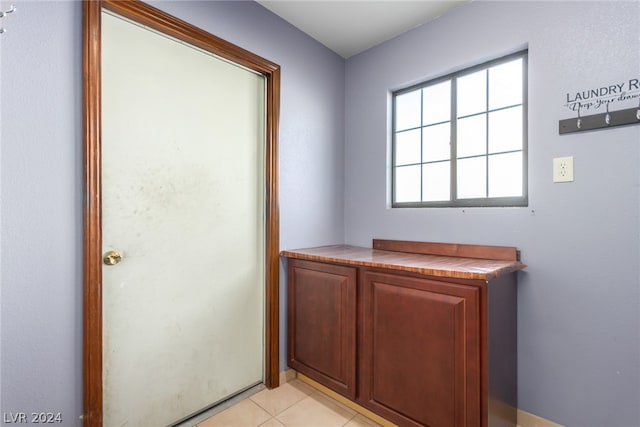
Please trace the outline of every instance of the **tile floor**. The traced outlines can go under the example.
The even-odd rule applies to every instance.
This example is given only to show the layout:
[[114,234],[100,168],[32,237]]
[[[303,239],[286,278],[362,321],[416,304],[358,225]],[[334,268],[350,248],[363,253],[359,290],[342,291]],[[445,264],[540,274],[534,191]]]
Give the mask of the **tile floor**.
[[245,399],[225,410],[199,423],[196,427],[365,427],[381,427],[374,422],[341,404],[299,380],[295,379],[273,390],[263,390]]

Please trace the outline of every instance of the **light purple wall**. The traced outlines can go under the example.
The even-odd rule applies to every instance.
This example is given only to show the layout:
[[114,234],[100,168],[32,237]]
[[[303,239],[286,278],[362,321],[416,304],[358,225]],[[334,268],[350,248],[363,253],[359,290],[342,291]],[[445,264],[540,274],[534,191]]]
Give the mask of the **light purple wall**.
[[[475,1],[404,35],[347,60],[346,82],[345,197],[345,242],[368,247],[374,237],[400,239],[489,244],[517,246],[529,267],[519,275],[519,408],[571,427],[640,427],[640,371],[639,182],[640,126],[628,127],[558,136],[558,120],[573,116],[564,106],[567,93],[640,77],[640,2],[495,2]],[[529,206],[525,208],[491,208],[387,209],[389,112],[389,91],[517,50],[529,47]],[[552,184],[552,157],[575,156],[575,183]],[[639,104],[616,104],[612,109],[629,108]]]
[[1,274],[1,368],[2,412],[61,412],[66,426],[79,425],[82,363],[81,342],[82,179],[81,136],[81,8],[79,3],[63,2],[40,3],[15,1],[18,11],[4,18],[1,23],[8,31],[0,36],[2,64],[0,71],[2,102],[0,114],[2,245]]
[[[557,135],[557,121],[570,116],[562,105],[566,93],[640,76],[639,26],[640,2],[472,2],[439,19],[347,61],[346,80],[343,60],[253,2],[154,1],[154,5],[283,66],[280,159],[281,249],[343,242],[370,246],[372,237],[514,245],[519,247],[529,268],[519,276],[519,342],[520,408],[573,427],[637,427],[640,423],[640,328],[639,261],[640,243],[638,174],[640,126],[562,136]],[[19,11],[1,22],[10,31],[0,36],[1,248],[1,411],[61,411],[72,426],[81,412],[81,214],[82,210],[81,137],[81,5],[75,1],[15,1]],[[527,46],[530,53],[529,207],[508,209],[386,209],[388,110],[389,90]],[[576,181],[567,185],[551,183],[551,158],[566,155],[575,157]]]
[[[9,32],[0,36],[1,62],[1,205],[2,232],[1,295],[1,411],[62,411],[65,426],[80,425],[78,418],[82,409],[81,379],[82,281],[81,263],[82,257],[82,132],[81,3],[77,1],[16,1],[17,12],[1,21]],[[274,62],[282,67],[280,134],[280,183],[281,249],[341,242],[344,234],[343,217],[344,60],[254,2],[156,1],[155,6]]]

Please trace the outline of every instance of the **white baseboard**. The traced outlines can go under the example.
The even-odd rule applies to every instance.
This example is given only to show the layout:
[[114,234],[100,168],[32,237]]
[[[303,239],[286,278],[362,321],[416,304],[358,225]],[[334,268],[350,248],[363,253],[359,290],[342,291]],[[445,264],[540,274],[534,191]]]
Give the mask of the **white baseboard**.
[[557,423],[550,421],[538,416],[519,409],[518,409],[517,413],[517,417],[518,427],[565,427]]

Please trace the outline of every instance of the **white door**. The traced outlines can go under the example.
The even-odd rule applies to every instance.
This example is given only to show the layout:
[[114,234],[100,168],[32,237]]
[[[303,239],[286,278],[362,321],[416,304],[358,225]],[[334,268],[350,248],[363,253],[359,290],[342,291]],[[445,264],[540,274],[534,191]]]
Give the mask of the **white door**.
[[264,169],[265,117],[265,78],[203,51],[103,11],[102,18],[102,231],[104,252],[117,251],[123,256],[118,264],[103,266],[103,384],[104,426],[160,426],[170,424],[263,380],[265,174]]

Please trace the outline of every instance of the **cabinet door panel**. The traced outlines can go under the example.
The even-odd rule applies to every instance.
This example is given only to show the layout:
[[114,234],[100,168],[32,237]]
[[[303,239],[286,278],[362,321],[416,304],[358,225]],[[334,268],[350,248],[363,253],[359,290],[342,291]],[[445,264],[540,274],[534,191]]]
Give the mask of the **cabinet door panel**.
[[290,260],[289,270],[288,291],[289,302],[288,307],[289,326],[288,339],[288,352],[289,366],[334,390],[350,398],[355,398],[356,375],[355,371],[356,345],[355,337],[356,329],[356,268],[296,260]]
[[360,386],[362,403],[401,425],[415,425],[434,427],[447,427],[479,425],[479,403],[480,383],[478,331],[479,319],[479,288],[391,274],[365,272],[362,293],[363,309]]

